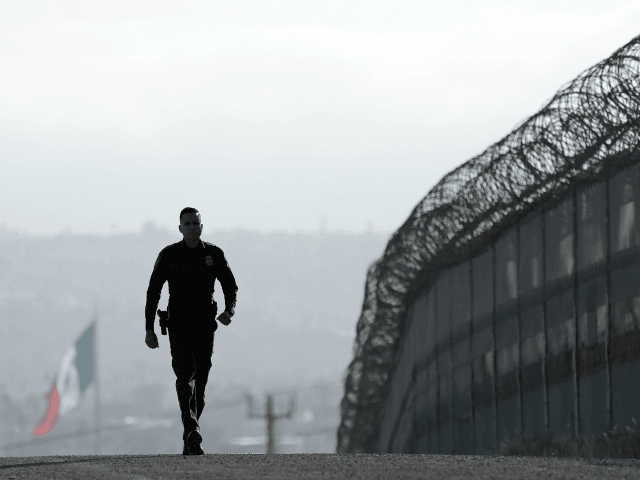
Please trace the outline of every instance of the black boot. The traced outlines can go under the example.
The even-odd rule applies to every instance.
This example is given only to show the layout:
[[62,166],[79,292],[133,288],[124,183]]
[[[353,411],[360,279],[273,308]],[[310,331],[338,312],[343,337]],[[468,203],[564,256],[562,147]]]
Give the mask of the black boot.
[[183,455],[203,455],[204,452],[200,445],[202,441],[202,436],[198,430],[192,430],[187,436],[184,442]]

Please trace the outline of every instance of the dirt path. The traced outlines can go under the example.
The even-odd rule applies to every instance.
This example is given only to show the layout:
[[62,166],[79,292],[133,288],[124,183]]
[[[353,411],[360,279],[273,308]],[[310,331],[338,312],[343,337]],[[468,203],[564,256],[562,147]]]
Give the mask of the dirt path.
[[377,455],[361,454],[339,455],[334,454],[250,455],[212,454],[198,457],[184,457],[180,455],[96,456],[10,457],[0,457],[0,479],[75,479],[79,480],[110,479],[225,479],[347,479],[425,479],[429,478],[446,479],[468,478],[489,479],[623,479],[640,478],[640,460],[591,460],[568,458],[547,458],[480,456],[410,455]]

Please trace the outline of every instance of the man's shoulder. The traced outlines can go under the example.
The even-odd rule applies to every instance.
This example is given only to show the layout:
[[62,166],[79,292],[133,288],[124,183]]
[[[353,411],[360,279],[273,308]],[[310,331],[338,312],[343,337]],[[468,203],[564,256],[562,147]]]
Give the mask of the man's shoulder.
[[173,252],[177,251],[180,247],[180,242],[176,242],[165,247],[160,251],[159,256],[165,256],[172,253]]
[[223,253],[222,249],[216,245],[209,242],[203,241],[204,246],[206,251],[212,254],[218,254]]
[[178,243],[172,244],[165,247],[160,251],[157,257],[156,261],[154,265],[154,270],[161,268],[161,265],[166,265],[167,262],[171,263],[176,251],[176,246],[179,246],[179,241]]

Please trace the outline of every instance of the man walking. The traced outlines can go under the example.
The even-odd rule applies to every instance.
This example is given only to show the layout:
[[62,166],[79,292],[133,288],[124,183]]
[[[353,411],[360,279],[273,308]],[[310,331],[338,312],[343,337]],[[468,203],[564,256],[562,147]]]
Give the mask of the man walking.
[[176,388],[183,426],[184,455],[199,455],[204,453],[200,445],[202,441],[198,422],[205,404],[205,390],[210,370],[216,324],[217,305],[213,297],[215,279],[219,280],[223,290],[225,301],[225,311],[218,316],[217,320],[226,326],[230,324],[236,303],[237,285],[222,250],[213,244],[199,240],[203,229],[199,212],[194,208],[187,207],[181,211],[179,230],[183,236],[183,241],[165,247],[159,254],[154,266],[147,292],[145,311],[146,327],[145,343],[150,348],[159,348],[158,339],[154,331],[155,316],[163,285],[166,280],[169,286],[168,327],[173,370],[176,376]]

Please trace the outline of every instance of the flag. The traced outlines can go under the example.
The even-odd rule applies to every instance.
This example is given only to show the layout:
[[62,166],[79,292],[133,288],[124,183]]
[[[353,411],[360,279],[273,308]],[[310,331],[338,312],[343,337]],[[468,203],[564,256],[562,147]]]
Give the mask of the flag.
[[43,417],[34,430],[35,436],[41,436],[50,432],[58,422],[58,415],[63,415],[78,406],[82,392],[90,385],[94,377],[95,365],[94,340],[95,322],[92,322],[75,344],[71,345],[64,354],[55,380],[47,396],[48,402],[48,407]]

